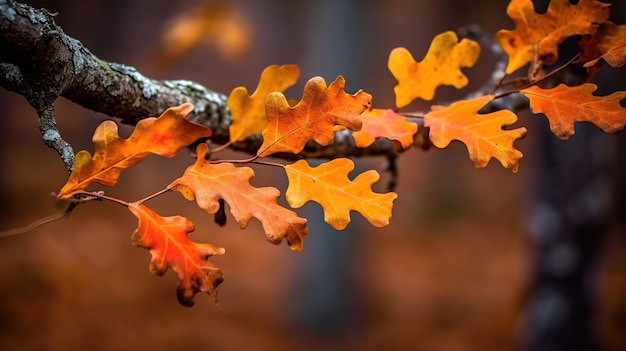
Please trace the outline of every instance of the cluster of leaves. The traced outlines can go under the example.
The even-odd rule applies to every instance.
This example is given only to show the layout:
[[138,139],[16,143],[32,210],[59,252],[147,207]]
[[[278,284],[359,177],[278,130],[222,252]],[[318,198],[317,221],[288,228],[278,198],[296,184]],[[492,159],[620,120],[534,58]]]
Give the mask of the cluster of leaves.
[[[76,155],[74,171],[58,194],[59,199],[98,197],[124,204],[140,223],[132,236],[132,245],[147,248],[152,255],[149,271],[160,276],[170,268],[178,274],[178,298],[183,305],[191,306],[196,293],[205,292],[216,297],[216,287],[224,280],[221,271],[207,260],[210,256],[223,254],[225,249],[189,240],[187,234],[195,229],[191,220],[180,216],[164,217],[149,209],[144,202],[167,191],[176,191],[224,223],[225,203],[237,223],[244,229],[252,217],[261,223],[268,241],[279,245],[285,238],[291,249],[300,250],[307,232],[307,221],[295,212],[278,204],[279,190],[273,187],[254,187],[249,183],[254,174],[253,168],[239,165],[249,163],[281,167],[289,180],[285,196],[290,207],[297,208],[311,200],[323,207],[325,221],[334,228],[343,229],[350,223],[350,211],[357,211],[375,227],[384,227],[389,223],[396,192],[376,193],[370,188],[379,178],[377,171],[369,170],[352,179],[348,176],[355,166],[351,159],[339,157],[313,167],[305,160],[289,163],[270,162],[266,159],[277,153],[300,153],[308,141],[330,146],[338,129],[350,129],[357,147],[366,148],[378,138],[390,138],[399,152],[411,148],[418,126],[406,117],[416,115],[400,111],[417,99],[432,100],[438,87],[446,85],[462,88],[469,82],[460,69],[474,66],[480,53],[480,44],[468,39],[459,40],[454,32],[445,32],[435,37],[422,61],[417,63],[405,48],[394,49],[389,56],[388,68],[399,83],[395,86],[396,105],[393,109],[372,107],[372,96],[362,90],[350,95],[344,91],[345,81],[341,76],[328,85],[321,77],[313,77],[305,84],[302,99],[291,103],[283,93],[299,79],[299,69],[295,65],[271,66],[263,70],[256,90],[250,95],[245,87],[235,88],[227,99],[233,122],[230,128],[231,143],[241,142],[252,135],[261,134],[264,141],[253,157],[245,160],[210,160],[207,143],[197,144],[197,160],[166,188],[144,199],[129,203],[85,190],[94,182],[107,186],[115,185],[122,170],[137,164],[151,154],[172,158],[179,149],[211,136],[211,130],[184,119],[193,107],[189,104],[169,108],[160,117],[143,119],[128,139],[122,140],[113,121],[102,122],[93,136],[94,154],[82,150]],[[626,61],[626,26],[609,23],[609,5],[593,0],[581,0],[574,5],[567,0],[552,0],[545,14],[537,14],[530,0],[512,0],[506,11],[516,25],[515,30],[500,30],[495,38],[509,58],[506,74],[510,75],[529,64],[529,73],[518,78],[501,81],[492,93],[455,102],[445,106],[434,106],[422,116],[431,144],[444,149],[453,140],[463,141],[476,168],[485,167],[493,157],[513,173],[517,171],[522,154],[513,144],[527,133],[525,128],[505,129],[518,121],[516,114],[506,109],[484,114],[479,112],[490,102],[511,94],[522,94],[528,98],[532,112],[546,116],[555,135],[563,140],[573,135],[575,122],[587,121],[610,133],[621,130],[626,122],[626,110],[619,105],[626,92],[618,92],[602,97],[591,95],[598,88],[591,82],[571,87],[563,84],[550,88],[540,86],[547,78],[569,65],[582,64],[593,74],[604,61],[614,67],[622,67]],[[548,70],[558,57],[558,45],[568,37],[581,35],[581,52],[564,65]],[[495,94],[498,89],[508,88],[506,92]]]

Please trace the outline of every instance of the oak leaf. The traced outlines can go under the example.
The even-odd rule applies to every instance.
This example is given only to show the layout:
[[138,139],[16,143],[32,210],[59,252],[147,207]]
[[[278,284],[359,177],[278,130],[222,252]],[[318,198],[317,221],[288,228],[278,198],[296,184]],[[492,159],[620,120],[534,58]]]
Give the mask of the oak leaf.
[[570,36],[592,34],[596,31],[597,24],[606,21],[609,17],[609,4],[593,0],[581,0],[576,4],[570,4],[570,0],[551,0],[545,14],[539,14],[535,12],[532,0],[512,0],[507,7],[507,14],[513,21],[515,25],[515,30],[501,30],[496,33],[496,39],[508,56],[509,60],[506,70],[507,75],[512,73],[534,59],[536,51],[539,58],[546,64],[553,64],[558,58],[557,46]]
[[607,133],[615,133],[623,129],[626,122],[626,109],[620,106],[620,101],[626,97],[626,91],[615,92],[607,96],[595,96],[591,94],[598,89],[594,83],[588,83],[572,87],[562,84],[550,89],[545,89],[535,86],[519,91],[530,100],[531,111],[536,114],[543,113],[549,121],[551,131],[559,138],[565,140],[572,136],[575,132],[574,126],[576,122],[584,121],[593,123]]
[[470,100],[464,100],[453,103],[447,107],[435,107],[424,116],[424,126],[430,128],[429,137],[433,145],[440,148],[446,148],[454,138],[464,143],[468,150],[470,158],[476,168],[482,168],[486,166],[491,158],[495,158],[506,168],[515,173],[518,169],[520,160],[523,156],[521,152],[513,147],[513,143],[525,136],[526,131],[524,127],[511,130],[505,130],[501,128],[517,122],[517,117],[512,111],[502,110],[486,114],[479,114],[478,111],[493,99],[494,95],[486,95]]
[[350,210],[358,211],[368,222],[377,227],[387,226],[392,215],[393,200],[398,196],[393,192],[383,194],[375,193],[371,190],[371,186],[379,179],[379,174],[375,170],[370,170],[358,175],[353,181],[348,179],[348,173],[354,169],[354,164],[349,158],[338,158],[322,164],[316,167],[311,167],[304,159],[284,167],[288,177],[289,185],[285,195],[290,206],[298,208],[311,200],[320,204],[324,211],[324,221],[334,228],[340,230],[346,228],[350,221]]
[[580,40],[581,54],[580,61],[584,62],[584,67],[589,67],[595,65],[600,59],[604,59],[611,67],[618,68],[626,64],[626,25],[617,25],[609,21],[601,24],[596,32],[592,35],[586,35]]
[[77,153],[75,157],[74,168],[68,180],[58,194],[58,198],[68,198],[84,189],[94,181],[106,186],[111,186],[115,185],[120,175],[121,171],[139,163],[151,154],[167,157],[174,157],[180,148],[188,145],[201,138],[211,136],[211,130],[203,126],[186,120],[185,116],[193,110],[193,105],[188,102],[177,107],[172,107],[163,112],[159,118],[151,117],[139,121],[129,138],[124,140],[119,137],[117,125],[112,121],[106,120],[97,127],[92,139],[95,149],[93,157],[88,151],[83,150]]
[[157,63],[161,66],[168,66],[177,62],[194,50],[202,46],[213,46],[225,61],[236,61],[241,59],[249,52],[252,42],[253,32],[249,21],[240,9],[230,2],[206,2],[192,8],[186,9],[169,21],[161,38],[161,43],[156,56]]
[[278,244],[286,237],[290,249],[301,250],[304,239],[308,231],[306,219],[298,217],[296,213],[279,205],[276,201],[280,194],[278,189],[271,187],[255,188],[250,183],[250,179],[255,175],[253,169],[249,167],[236,167],[231,163],[224,163],[212,164],[204,159],[209,147],[205,144],[198,144],[197,149],[197,159],[194,165],[188,167],[182,176],[171,183],[168,188],[179,192],[187,199],[191,201],[195,199],[199,207],[209,214],[215,214],[220,208],[219,199],[223,199],[229,206],[231,213],[241,228],[246,228],[251,217],[257,218],[261,222],[267,238],[271,243]]
[[149,250],[152,256],[149,267],[150,273],[161,276],[165,274],[169,267],[178,275],[177,297],[180,303],[185,306],[193,306],[195,294],[199,292],[204,292],[214,297],[217,303],[217,295],[216,288],[223,280],[223,275],[219,268],[206,260],[211,256],[224,254],[225,250],[209,244],[192,242],[187,235],[194,230],[194,224],[188,219],[181,216],[162,217],[142,204],[130,203],[127,208],[139,219],[138,227],[132,235],[131,241],[134,246],[145,248]]
[[299,153],[310,139],[324,146],[331,144],[334,140],[333,127],[338,124],[354,131],[361,129],[362,124],[359,115],[371,105],[371,95],[361,90],[352,96],[344,92],[345,79],[340,76],[327,87],[323,78],[319,77],[311,78],[305,85],[302,99],[295,106],[291,107],[284,95],[279,92],[274,92],[269,95],[266,102],[266,109],[268,124],[262,133],[263,137],[263,143],[257,152],[257,156],[264,157],[279,152]]
[[472,67],[477,60],[480,53],[480,46],[474,41],[467,39],[462,39],[459,43],[455,32],[448,31],[438,35],[434,38],[426,55],[421,62],[416,62],[409,51],[404,48],[395,48],[390,54],[388,61],[388,68],[399,83],[393,88],[396,96],[396,107],[401,108],[407,106],[416,98],[421,98],[425,100],[433,100],[436,88],[442,85],[451,85],[458,89],[465,87],[469,81],[460,69],[464,67]]
[[248,97],[248,90],[244,87],[237,87],[231,92],[227,101],[227,105],[231,113],[232,119],[232,123],[229,128],[230,140],[232,142],[240,141],[251,135],[261,133],[267,124],[267,118],[265,110],[265,103],[268,95],[274,91],[283,92],[296,83],[299,77],[299,68],[295,65],[286,65],[280,66],[275,65],[265,68],[261,75],[260,80],[256,89],[252,95]]
[[356,146],[362,148],[368,147],[378,138],[385,138],[399,142],[403,149],[408,148],[413,142],[413,137],[417,131],[418,127],[415,123],[408,122],[405,117],[397,113],[390,109],[371,109],[361,113],[361,118],[363,125],[361,130],[353,133]]

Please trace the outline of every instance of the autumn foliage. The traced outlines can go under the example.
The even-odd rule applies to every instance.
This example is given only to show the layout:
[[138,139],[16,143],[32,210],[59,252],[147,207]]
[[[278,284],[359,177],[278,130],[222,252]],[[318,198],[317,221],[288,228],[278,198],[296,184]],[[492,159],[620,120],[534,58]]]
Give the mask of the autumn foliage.
[[219,199],[223,199],[230,207],[231,213],[241,228],[246,228],[250,219],[254,217],[261,222],[268,240],[277,245],[285,238],[292,249],[301,249],[304,238],[307,234],[306,219],[298,217],[296,213],[281,206],[276,201],[280,194],[279,190],[273,187],[255,188],[248,182],[254,175],[253,169],[248,167],[236,167],[230,163],[221,163],[213,164],[204,159],[208,148],[206,144],[200,144],[197,148],[197,161],[184,172],[183,176],[171,183],[167,188],[179,192],[188,200],[196,200],[198,206],[209,214],[215,214],[220,208]]
[[[300,250],[308,233],[307,220],[277,202],[282,191],[273,187],[255,187],[249,183],[255,171],[244,164],[259,164],[283,169],[288,181],[285,197],[289,206],[296,210],[310,200],[322,206],[325,222],[337,230],[349,226],[351,211],[357,212],[376,228],[389,224],[396,192],[375,193],[371,186],[381,178],[376,170],[368,170],[351,178],[349,174],[355,168],[352,160],[341,157],[312,166],[306,160],[277,162],[268,158],[281,154],[299,154],[309,142],[332,146],[337,132],[350,133],[357,148],[367,148],[379,138],[391,139],[398,153],[408,150],[415,143],[419,121],[427,130],[428,142],[438,148],[445,148],[454,140],[464,143],[475,168],[483,168],[493,158],[512,172],[517,172],[522,153],[514,144],[528,133],[519,123],[516,111],[507,109],[481,113],[493,102],[513,94],[520,94],[527,98],[532,112],[546,117],[555,136],[565,140],[575,134],[575,122],[591,122],[607,133],[619,132],[626,123],[626,111],[620,104],[626,92],[615,92],[606,96],[592,95],[597,87],[590,82],[575,86],[546,84],[552,75],[573,65],[585,65],[591,76],[604,61],[617,69],[626,63],[626,27],[609,22],[610,5],[593,0],[581,0],[575,5],[566,0],[552,0],[545,14],[537,14],[530,0],[512,0],[506,11],[516,27],[496,32],[496,41],[508,57],[505,78],[491,91],[444,105],[434,105],[426,113],[402,111],[416,99],[432,101],[438,87],[446,85],[461,89],[469,83],[462,70],[473,66],[481,53],[480,44],[468,38],[459,39],[454,32],[445,32],[435,37],[424,57],[418,63],[407,49],[397,47],[389,54],[388,69],[398,82],[395,87],[396,107],[373,107],[372,95],[360,90],[353,94],[345,91],[345,80],[341,75],[328,85],[321,77],[313,77],[306,82],[300,99],[292,103],[283,93],[298,81],[300,73],[296,65],[270,66],[261,73],[258,85],[250,96],[245,87],[234,88],[227,103],[231,113],[230,142],[237,143],[259,133],[264,140],[252,158],[242,160],[212,160],[208,144],[200,143],[196,149],[197,159],[183,174],[154,196],[174,190],[210,215],[225,213],[225,205],[241,228],[246,228],[252,217],[260,222],[269,242],[278,244],[285,240],[291,249]],[[208,140],[212,130],[184,119],[193,108],[190,103],[168,108],[160,117],[143,119],[128,139],[120,139],[113,121],[102,122],[93,135],[94,155],[82,150],[76,155],[74,171],[57,195],[61,199],[90,196],[107,197],[85,190],[94,183],[114,187],[123,170],[138,164],[150,154],[171,157],[181,148]],[[195,227],[190,220],[182,216],[164,217],[146,207],[147,198],[136,202],[116,201],[126,206],[139,220],[132,238],[133,245],[148,249],[152,255],[149,271],[160,276],[170,268],[178,275],[178,298],[183,305],[191,306],[196,293],[203,292],[216,297],[216,289],[223,279],[221,271],[207,260],[212,256],[224,254],[225,250],[212,245],[192,242],[187,236]],[[580,53],[563,65],[552,67],[558,60],[558,45],[571,36],[580,36]],[[528,74],[521,71],[528,65]]]

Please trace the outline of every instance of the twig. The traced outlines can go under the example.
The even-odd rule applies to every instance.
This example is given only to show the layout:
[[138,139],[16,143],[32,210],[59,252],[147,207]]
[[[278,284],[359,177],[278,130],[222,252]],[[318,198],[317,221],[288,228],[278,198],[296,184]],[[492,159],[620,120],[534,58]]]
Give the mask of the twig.
[[50,223],[59,219],[66,217],[67,213],[67,209],[58,213],[38,220],[26,226],[21,228],[17,228],[5,231],[0,233],[0,238],[3,238],[32,231],[41,226],[45,224]]
[[[98,191],[98,193],[87,193],[90,195],[80,198],[71,198],[69,203],[66,209],[56,214],[37,220],[29,225],[21,228],[17,228],[5,231],[0,233],[0,238],[3,238],[32,231],[41,226],[45,224],[50,223],[59,219],[63,218],[67,219],[73,210],[80,204],[101,199],[101,195]],[[52,194],[52,195],[56,197],[56,194]]]
[[458,31],[460,37],[466,37],[478,41],[481,47],[487,48],[495,57],[496,61],[490,76],[483,86],[467,95],[466,99],[471,99],[488,94],[489,93],[495,91],[505,76],[505,71],[508,58],[495,39],[495,36],[482,30],[481,26],[475,25],[470,25],[460,28]]
[[171,190],[172,189],[167,188],[160,190],[160,191],[150,195],[138,201],[136,201],[136,203],[141,204],[147,201]]
[[568,67],[573,63],[580,57],[580,53],[578,53],[564,64],[553,70],[541,77],[535,80],[530,82],[519,88],[495,95],[494,99],[499,99],[512,94],[517,93],[521,90],[525,89],[538,84],[554,76]]

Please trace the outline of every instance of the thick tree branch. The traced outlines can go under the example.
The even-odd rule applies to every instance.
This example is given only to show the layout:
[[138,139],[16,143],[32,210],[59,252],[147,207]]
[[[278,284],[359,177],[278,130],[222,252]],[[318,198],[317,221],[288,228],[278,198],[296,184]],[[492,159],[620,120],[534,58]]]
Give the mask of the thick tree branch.
[[[109,63],[95,56],[77,40],[65,34],[54,21],[53,15],[43,9],[39,10],[12,0],[0,0],[0,47],[4,48],[0,54],[0,86],[24,96],[39,114],[42,135],[47,145],[56,149],[62,157],[68,169],[72,170],[73,154],[72,149],[62,138],[56,127],[54,112],[54,101],[62,96],[86,108],[114,117],[120,118],[124,123],[133,124],[143,118],[160,115],[166,108],[190,101],[196,108],[187,118],[213,129],[212,141],[222,145],[229,140],[230,115],[226,103],[226,96],[209,90],[198,84],[187,80],[161,81],[149,79],[138,72],[135,68],[116,63]],[[369,147],[362,149],[355,146],[353,137],[349,131],[336,132],[336,142],[329,146],[323,147],[311,141],[299,155],[283,154],[273,156],[287,159],[306,158],[333,158],[341,156],[358,156],[381,155],[392,159],[397,154],[393,144],[386,140],[379,140]],[[255,135],[242,142],[232,144],[233,149],[254,154],[262,142],[261,135]],[[414,119],[415,123],[422,124],[421,119]]]
[[[123,123],[134,124],[146,117],[160,115],[166,108],[188,102],[192,103],[196,108],[187,118],[213,129],[212,142],[223,144],[229,141],[230,114],[226,104],[226,96],[209,90],[198,84],[187,80],[159,81],[145,77],[134,68],[121,64],[107,62],[95,56],[77,40],[64,33],[54,20],[54,16],[44,9],[38,9],[10,0],[0,0],[0,86],[24,96],[38,113],[40,129],[45,143],[58,151],[70,172],[73,166],[73,152],[71,146],[63,140],[56,126],[54,104],[57,98],[64,97],[86,108],[120,119]],[[334,144],[324,147],[312,141],[298,155],[280,154],[273,156],[285,159],[355,157],[378,155],[387,157],[391,164],[391,170],[398,152],[391,141],[380,139],[366,149],[356,147],[351,131],[336,131]],[[478,27],[469,27],[459,34],[481,40],[495,54],[498,63],[491,78],[479,92],[492,89],[500,79],[501,67],[506,59],[493,39],[488,38]],[[233,144],[232,149],[254,154],[262,142],[261,135],[254,135],[244,141]],[[420,131],[415,138],[417,146],[428,147],[428,131],[423,128],[423,121],[418,112],[417,118],[407,117],[410,121],[418,124]],[[509,103],[503,99],[498,104],[498,108]],[[519,101],[512,104],[518,109]]]
[[134,68],[120,64],[105,62],[94,55],[77,40],[65,34],[55,23],[52,15],[45,10],[38,10],[11,0],[0,0],[0,85],[25,97],[38,113],[42,136],[47,145],[56,149],[62,157],[67,167],[71,171],[73,160],[73,153],[70,146],[62,138],[56,127],[53,103],[62,96],[86,108],[119,118],[125,123],[134,124],[141,119],[150,116],[157,116],[167,108],[190,101],[196,107],[188,119],[204,124],[213,130],[213,139],[219,142],[228,140],[228,128],[230,119],[225,96],[211,91],[193,82],[181,80],[173,81],[157,81],[145,77]]

